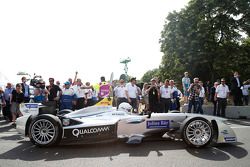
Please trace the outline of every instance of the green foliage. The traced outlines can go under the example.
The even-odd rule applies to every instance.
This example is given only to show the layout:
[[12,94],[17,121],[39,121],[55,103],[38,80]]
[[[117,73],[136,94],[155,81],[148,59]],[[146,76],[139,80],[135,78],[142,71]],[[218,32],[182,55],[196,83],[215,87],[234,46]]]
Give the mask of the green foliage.
[[143,76],[141,80],[143,82],[150,82],[150,80],[154,77],[159,77],[159,69],[152,69],[154,70],[150,70],[146,72]]
[[249,37],[250,31],[250,4],[249,0],[191,0],[186,8],[183,9],[179,12],[174,11],[167,16],[160,40],[161,46],[161,50],[164,54],[159,70],[160,78],[180,79],[184,71],[189,71],[192,75],[192,77],[198,76],[203,80],[214,80],[221,77],[228,77],[232,76],[232,71],[237,70],[245,78],[249,77],[250,73],[250,51],[249,49],[250,45],[249,38],[243,38],[245,37]]

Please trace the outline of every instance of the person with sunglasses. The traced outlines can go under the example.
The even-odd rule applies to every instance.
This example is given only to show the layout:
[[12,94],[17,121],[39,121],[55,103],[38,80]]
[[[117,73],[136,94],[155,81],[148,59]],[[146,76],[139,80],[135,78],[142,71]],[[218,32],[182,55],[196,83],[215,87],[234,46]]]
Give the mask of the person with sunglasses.
[[46,105],[51,107],[52,113],[52,114],[56,114],[55,111],[56,113],[56,108],[58,108],[60,97],[62,95],[62,91],[60,87],[59,86],[54,84],[54,80],[55,82],[54,78],[49,78],[49,84],[50,85],[46,86],[46,88],[48,91],[48,103],[47,101]]

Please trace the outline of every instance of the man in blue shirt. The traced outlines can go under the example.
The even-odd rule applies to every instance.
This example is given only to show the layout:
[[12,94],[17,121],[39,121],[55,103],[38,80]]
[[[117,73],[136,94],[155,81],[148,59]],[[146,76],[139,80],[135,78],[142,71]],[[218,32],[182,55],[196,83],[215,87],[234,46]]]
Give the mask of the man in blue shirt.
[[3,107],[3,111],[4,119],[7,120],[12,120],[12,117],[10,109],[11,105],[10,104],[10,95],[12,94],[13,88],[11,83],[7,83],[7,85],[4,91],[4,97],[6,104],[4,108]]

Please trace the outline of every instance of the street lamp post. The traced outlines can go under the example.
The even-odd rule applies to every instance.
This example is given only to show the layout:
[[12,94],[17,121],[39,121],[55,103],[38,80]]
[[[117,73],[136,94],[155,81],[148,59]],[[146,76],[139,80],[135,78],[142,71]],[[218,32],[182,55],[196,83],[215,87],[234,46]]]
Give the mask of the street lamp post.
[[120,63],[124,64],[124,69],[126,77],[126,82],[128,79],[128,73],[127,75],[128,69],[128,63],[132,61],[131,60],[128,56],[128,58],[121,60]]

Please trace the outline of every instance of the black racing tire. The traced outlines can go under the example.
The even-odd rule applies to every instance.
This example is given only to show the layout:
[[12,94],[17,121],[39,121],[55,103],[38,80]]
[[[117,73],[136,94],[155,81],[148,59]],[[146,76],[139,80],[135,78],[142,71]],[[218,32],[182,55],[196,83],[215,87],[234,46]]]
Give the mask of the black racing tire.
[[200,117],[195,117],[186,122],[186,123],[183,128],[182,134],[184,142],[190,147],[194,147],[198,148],[207,146],[208,145],[212,143],[214,133],[212,124],[207,119]]
[[62,133],[63,131],[61,122],[59,118],[53,115],[48,114],[44,114],[36,117],[32,122],[29,127],[29,136],[30,140],[33,144],[38,146],[41,147],[47,147],[51,146],[56,145],[61,141],[62,137]]

